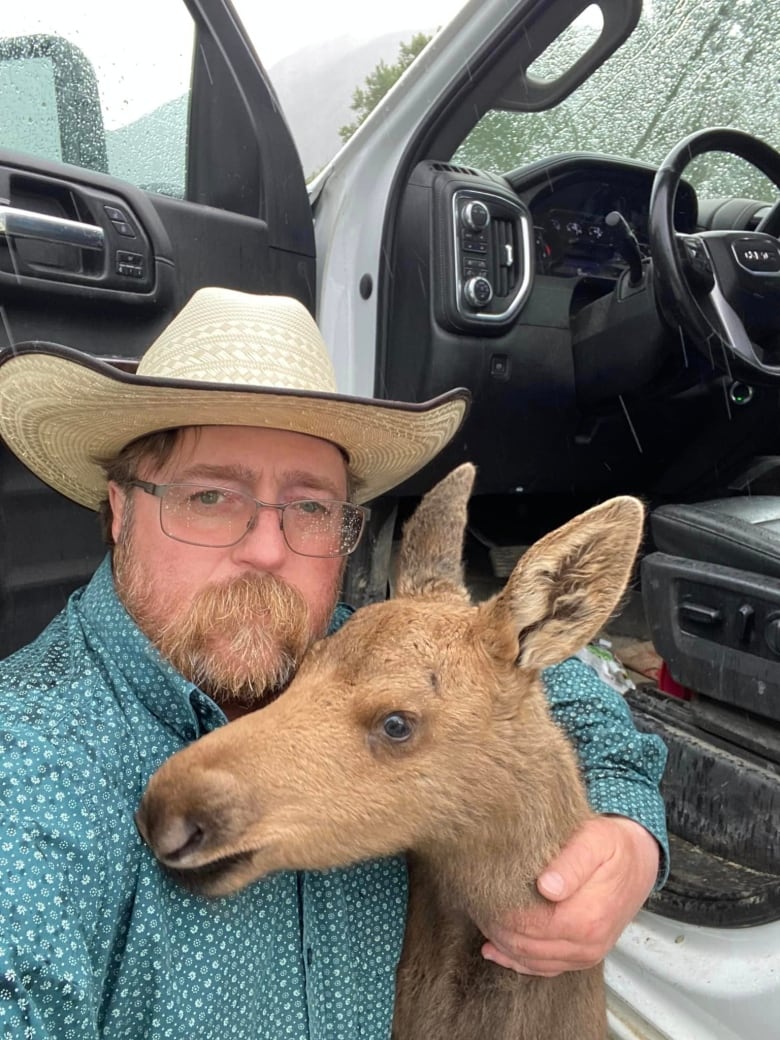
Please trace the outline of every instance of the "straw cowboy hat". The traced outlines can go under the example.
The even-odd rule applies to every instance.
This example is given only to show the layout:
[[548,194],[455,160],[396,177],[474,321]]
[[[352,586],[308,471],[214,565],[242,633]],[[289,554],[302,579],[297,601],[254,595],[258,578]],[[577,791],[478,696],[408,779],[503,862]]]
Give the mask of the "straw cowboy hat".
[[436,455],[456,433],[468,409],[469,391],[459,389],[419,404],[357,398],[337,394],[333,368],[319,330],[305,307],[288,297],[253,295],[221,288],[200,289],[146,351],[132,375],[82,352],[48,343],[20,343],[0,357],[0,436],[16,455],[47,484],[84,506],[96,510],[107,494],[105,474],[98,460],[112,458],[132,440],[154,431],[194,425],[225,425],[267,427],[311,435],[334,443],[344,450],[357,482],[356,501],[366,502],[406,480]]

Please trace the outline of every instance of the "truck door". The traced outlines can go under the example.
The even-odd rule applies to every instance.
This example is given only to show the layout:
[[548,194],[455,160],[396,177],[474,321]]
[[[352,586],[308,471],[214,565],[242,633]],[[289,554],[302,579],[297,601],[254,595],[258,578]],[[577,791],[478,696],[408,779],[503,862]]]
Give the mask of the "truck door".
[[[311,213],[299,158],[269,81],[228,0],[138,0],[129,8],[94,0],[55,5],[46,0],[31,0],[4,15],[0,51],[0,350],[31,340],[55,341],[130,366],[199,286],[211,285],[292,295],[314,310],[315,254]],[[63,605],[68,594],[90,576],[103,553],[95,515],[55,494],[30,475],[0,443],[0,658],[33,637]]]

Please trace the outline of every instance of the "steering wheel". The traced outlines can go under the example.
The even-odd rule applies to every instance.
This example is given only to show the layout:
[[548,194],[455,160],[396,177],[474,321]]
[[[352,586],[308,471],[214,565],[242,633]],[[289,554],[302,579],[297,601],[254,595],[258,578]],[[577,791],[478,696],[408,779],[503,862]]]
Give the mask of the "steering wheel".
[[679,234],[674,228],[674,203],[683,170],[694,157],[714,150],[738,155],[759,169],[780,189],[780,154],[764,142],[743,132],[719,127],[696,132],[679,142],[663,161],[655,177],[650,201],[649,236],[656,304],[665,321],[701,349],[714,367],[753,381],[780,381],[780,208],[778,200],[755,231],[709,231],[696,234]]

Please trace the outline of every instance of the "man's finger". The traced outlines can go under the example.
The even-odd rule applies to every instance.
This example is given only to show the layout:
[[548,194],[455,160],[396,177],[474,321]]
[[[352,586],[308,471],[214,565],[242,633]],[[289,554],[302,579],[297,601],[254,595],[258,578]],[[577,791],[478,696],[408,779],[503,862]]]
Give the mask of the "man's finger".
[[591,877],[608,856],[609,852],[599,840],[600,832],[597,820],[592,820],[573,836],[561,852],[551,861],[537,880],[537,888],[544,897],[557,903],[570,897]]
[[575,958],[549,955],[545,956],[535,956],[520,958],[516,956],[511,956],[496,947],[491,943],[486,943],[482,949],[483,957],[487,960],[514,971],[519,974],[551,977],[565,972],[586,969],[599,962],[598,959],[587,959],[579,955]]

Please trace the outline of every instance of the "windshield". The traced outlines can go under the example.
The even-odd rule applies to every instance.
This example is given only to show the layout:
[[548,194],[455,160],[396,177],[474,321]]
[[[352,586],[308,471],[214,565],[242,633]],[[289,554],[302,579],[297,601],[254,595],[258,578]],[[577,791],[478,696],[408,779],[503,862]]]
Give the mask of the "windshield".
[[[776,102],[780,70],[780,4],[773,0],[645,0],[641,21],[627,42],[574,93],[553,109],[541,113],[489,111],[453,156],[455,162],[503,173],[554,154],[573,151],[598,152],[657,163],[687,134],[706,127],[723,126],[745,130],[775,147],[780,146],[780,105]],[[685,174],[703,198],[739,194],[754,198],[774,198],[775,192],[762,175],[737,158],[716,153],[704,156],[690,164]],[[539,59],[534,70],[539,77],[553,76],[583,49],[577,42],[593,33],[594,12],[587,12],[573,27],[565,44]]]

